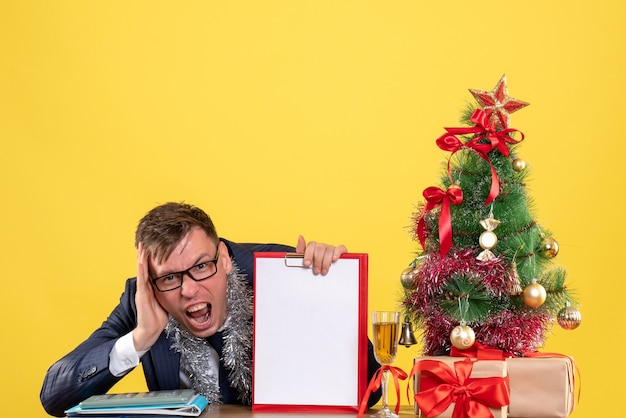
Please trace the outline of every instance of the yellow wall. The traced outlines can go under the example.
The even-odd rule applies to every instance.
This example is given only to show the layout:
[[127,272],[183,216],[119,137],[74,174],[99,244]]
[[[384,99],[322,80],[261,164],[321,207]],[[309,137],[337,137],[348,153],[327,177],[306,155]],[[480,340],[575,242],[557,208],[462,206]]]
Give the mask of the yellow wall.
[[[0,6],[0,141],[2,316],[4,323],[0,355],[2,378],[11,388],[0,392],[0,405],[20,405],[20,416],[45,417],[37,396],[47,366],[81,341],[107,316],[120,294],[125,278],[135,275],[133,236],[136,221],[154,205],[171,200],[186,200],[208,209],[223,236],[236,240],[295,243],[297,235],[347,245],[351,251],[370,253],[370,310],[395,308],[399,297],[399,276],[417,247],[405,229],[424,188],[438,183],[440,163],[446,156],[434,143],[444,126],[457,126],[461,109],[472,100],[467,88],[490,90],[505,72],[511,95],[532,105],[512,116],[513,126],[527,134],[520,153],[532,170],[529,186],[538,220],[552,231],[561,248],[557,261],[568,270],[569,282],[582,302],[583,324],[577,331],[554,330],[545,349],[574,355],[582,373],[582,398],[575,417],[608,416],[621,395],[625,366],[609,356],[626,343],[621,327],[625,289],[622,269],[624,157],[624,7],[621,1],[520,2],[410,1],[5,1]],[[135,371],[117,390],[143,390],[142,376]],[[408,369],[418,349],[401,349],[396,365]]]

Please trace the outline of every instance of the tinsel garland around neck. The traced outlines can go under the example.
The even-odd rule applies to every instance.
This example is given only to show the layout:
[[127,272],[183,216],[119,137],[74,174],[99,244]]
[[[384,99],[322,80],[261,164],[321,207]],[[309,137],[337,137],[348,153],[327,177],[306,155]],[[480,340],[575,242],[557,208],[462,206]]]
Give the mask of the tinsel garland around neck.
[[[252,330],[253,296],[252,291],[248,285],[245,276],[239,273],[239,269],[233,260],[233,269],[227,276],[227,304],[228,314],[225,323],[221,329],[224,341],[222,359],[228,372],[228,381],[237,391],[238,400],[245,404],[251,404],[252,382],[251,366],[252,362]],[[213,349],[205,339],[194,336],[185,329],[181,327],[175,319],[170,316],[166,331],[168,338],[173,339],[172,349],[181,354],[181,369],[189,372],[193,389],[207,398],[210,404],[218,404],[222,402],[219,384],[210,368]]]

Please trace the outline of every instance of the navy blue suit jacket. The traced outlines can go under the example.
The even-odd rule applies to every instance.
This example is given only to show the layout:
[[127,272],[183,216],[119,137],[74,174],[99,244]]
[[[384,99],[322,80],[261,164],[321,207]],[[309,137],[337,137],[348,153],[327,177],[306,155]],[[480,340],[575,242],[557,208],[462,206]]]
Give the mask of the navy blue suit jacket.
[[[64,416],[64,411],[92,395],[105,393],[123,377],[114,377],[109,370],[109,355],[117,339],[133,330],[136,326],[137,315],[135,302],[136,278],[127,279],[125,289],[118,305],[100,327],[85,341],[68,354],[52,365],[46,374],[40,395],[43,407],[50,414],[56,416]],[[180,387],[179,368],[181,355],[169,349],[172,343],[163,332],[157,341],[141,360],[147,384],[149,390],[161,390],[176,389]],[[253,274],[254,252],[292,252],[294,247],[274,244],[238,244],[224,240],[232,257],[252,286]],[[220,386],[224,403],[236,403],[236,392],[227,382],[228,373],[220,361]],[[370,342],[368,350],[368,375],[370,379],[379,366],[373,355],[373,349]],[[222,339],[219,333],[208,339],[221,357]],[[370,397],[370,405],[376,403],[380,397],[380,390]]]

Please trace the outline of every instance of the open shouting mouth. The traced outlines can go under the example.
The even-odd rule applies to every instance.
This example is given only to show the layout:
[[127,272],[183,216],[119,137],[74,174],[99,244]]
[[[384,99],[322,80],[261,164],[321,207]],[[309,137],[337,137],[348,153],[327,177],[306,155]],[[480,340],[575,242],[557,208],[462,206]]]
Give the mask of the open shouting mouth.
[[190,307],[187,309],[186,314],[192,324],[199,326],[204,325],[210,320],[212,307],[210,303],[201,303]]

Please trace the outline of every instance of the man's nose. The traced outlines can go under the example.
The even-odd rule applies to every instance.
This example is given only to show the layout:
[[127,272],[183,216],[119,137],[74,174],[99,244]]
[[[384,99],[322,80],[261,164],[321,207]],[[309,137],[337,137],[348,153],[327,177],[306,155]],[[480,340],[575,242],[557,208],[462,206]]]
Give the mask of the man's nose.
[[195,295],[198,289],[199,283],[190,276],[189,272],[185,272],[182,274],[181,293],[182,295],[187,297]]

